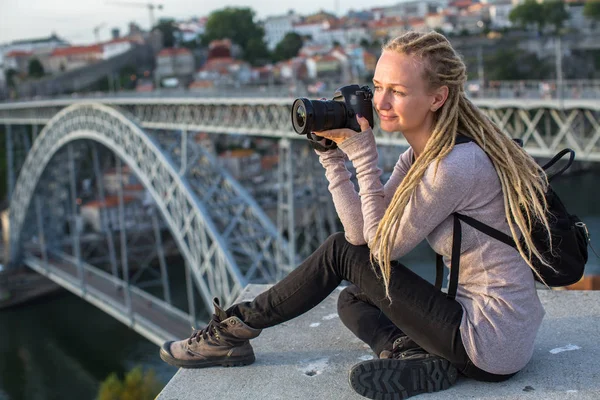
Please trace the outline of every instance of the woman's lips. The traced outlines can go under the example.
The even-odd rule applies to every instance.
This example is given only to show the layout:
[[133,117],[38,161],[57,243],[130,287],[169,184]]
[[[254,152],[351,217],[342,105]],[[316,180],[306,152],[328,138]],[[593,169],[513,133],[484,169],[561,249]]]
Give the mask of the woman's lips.
[[383,115],[379,115],[379,119],[383,121],[391,120],[395,118],[395,116],[389,116]]

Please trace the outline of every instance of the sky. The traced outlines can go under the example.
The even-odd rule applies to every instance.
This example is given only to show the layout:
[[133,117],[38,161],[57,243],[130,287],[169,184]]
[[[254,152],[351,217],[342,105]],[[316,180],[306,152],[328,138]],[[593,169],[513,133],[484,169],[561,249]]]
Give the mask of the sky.
[[[144,7],[118,5],[114,3],[130,3],[147,4],[148,0],[0,0],[0,45],[15,40],[47,37],[54,33],[74,44],[85,44],[94,42],[94,27],[105,24],[99,31],[100,41],[109,39],[111,29],[118,26],[124,34],[130,21],[135,21],[144,29],[149,28],[150,20],[148,9]],[[155,4],[163,4],[163,9],[154,12],[156,20],[162,17],[172,17],[178,19],[207,16],[212,11],[226,7],[248,7],[254,10],[258,20],[270,15],[282,15],[292,8],[301,15],[305,15],[322,10],[342,15],[351,9],[358,10],[396,4],[402,0],[377,0],[373,1],[355,0],[326,0],[322,1],[308,0],[172,0],[151,1]]]

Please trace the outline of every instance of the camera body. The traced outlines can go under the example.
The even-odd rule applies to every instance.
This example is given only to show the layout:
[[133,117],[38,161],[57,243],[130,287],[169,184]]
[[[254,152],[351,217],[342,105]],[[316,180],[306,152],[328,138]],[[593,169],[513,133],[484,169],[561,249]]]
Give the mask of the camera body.
[[313,132],[333,129],[348,128],[360,133],[360,126],[356,120],[356,114],[360,114],[369,121],[369,126],[374,127],[372,99],[372,92],[370,87],[353,84],[337,88],[332,100],[311,100],[304,98],[299,98],[294,101],[291,114],[292,124],[296,133],[306,136],[315,149],[323,151],[332,150],[338,146],[328,138],[323,142],[324,138],[314,134]]

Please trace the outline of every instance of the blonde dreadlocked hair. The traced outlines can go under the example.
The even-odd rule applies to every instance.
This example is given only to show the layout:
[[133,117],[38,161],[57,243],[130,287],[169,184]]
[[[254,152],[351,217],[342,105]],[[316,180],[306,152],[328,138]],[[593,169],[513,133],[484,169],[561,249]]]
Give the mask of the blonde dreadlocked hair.
[[[436,161],[436,169],[441,160],[453,149],[458,132],[474,140],[489,157],[499,177],[503,194],[506,217],[513,238],[520,254],[537,276],[542,279],[532,263],[532,256],[548,264],[532,242],[531,233],[533,223],[540,220],[550,236],[545,195],[548,185],[547,179],[540,166],[509,137],[505,134],[473,104],[466,97],[463,89],[466,78],[466,67],[445,37],[437,32],[425,33],[409,32],[384,44],[383,51],[394,51],[421,60],[424,67],[423,76],[431,91],[445,85],[449,88],[448,96],[442,107],[436,111],[432,133],[422,153],[415,161],[395,193],[379,225],[372,245],[373,253],[378,253],[378,264],[382,274],[388,299],[391,270],[391,246],[395,242],[401,218],[410,199],[430,164]],[[519,239],[521,234],[524,240],[523,245]]]

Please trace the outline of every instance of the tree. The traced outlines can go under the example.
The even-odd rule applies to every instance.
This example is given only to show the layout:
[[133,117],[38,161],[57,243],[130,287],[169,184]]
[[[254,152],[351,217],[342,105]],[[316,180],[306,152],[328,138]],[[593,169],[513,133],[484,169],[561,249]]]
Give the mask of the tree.
[[7,85],[9,88],[14,89],[16,88],[18,77],[18,73],[16,70],[11,68],[7,70],[5,74]]
[[163,46],[169,48],[174,47],[177,42],[177,36],[180,31],[176,24],[174,19],[161,18],[158,23],[153,29],[161,32],[162,36]]
[[294,32],[288,32],[284,37],[277,45],[273,53],[273,60],[276,61],[286,60],[296,56],[303,45],[303,41],[301,36]]
[[101,385],[99,391],[98,400],[120,400],[123,390],[123,385],[122,383],[115,373],[111,373],[107,378]]
[[584,16],[597,21],[600,21],[600,1],[594,0],[589,0],[585,2],[585,3],[583,11]]
[[566,8],[563,0],[549,0],[542,2],[543,18],[545,23],[554,26],[555,33],[559,33],[560,29],[562,28],[565,21],[569,19],[569,13]]
[[484,60],[485,75],[487,80],[513,80],[536,79],[546,79],[550,78],[553,71],[552,65],[538,58],[535,54],[516,49],[502,49],[491,55],[487,56]]
[[44,68],[41,62],[36,58],[29,60],[28,69],[28,75],[31,77],[36,78],[40,78],[44,76],[45,72],[44,73]]
[[243,58],[255,66],[268,61],[269,53],[264,40],[264,29],[254,22],[254,12],[249,8],[242,8],[228,7],[223,9],[212,12],[208,17],[205,27],[205,32],[202,38],[203,45],[207,46],[211,41],[215,40],[228,38],[234,43],[240,46],[243,51]]
[[127,373],[123,382],[119,379],[115,373],[110,374],[106,380],[101,384],[98,396],[98,400],[154,400],[161,390],[162,386],[159,382],[153,370],[150,370],[144,373],[141,366],[137,366]]
[[543,29],[545,22],[543,16],[543,6],[535,0],[525,0],[525,2],[513,8],[508,17],[513,24],[520,25],[523,29],[530,25],[535,25],[539,32]]
[[524,28],[533,24],[539,32],[543,31],[544,27],[548,25],[554,26],[555,33],[558,33],[563,26],[564,22],[569,19],[569,13],[566,8],[563,0],[547,0],[540,4],[535,0],[525,0],[525,2],[517,6],[510,12],[509,17],[510,21]]

